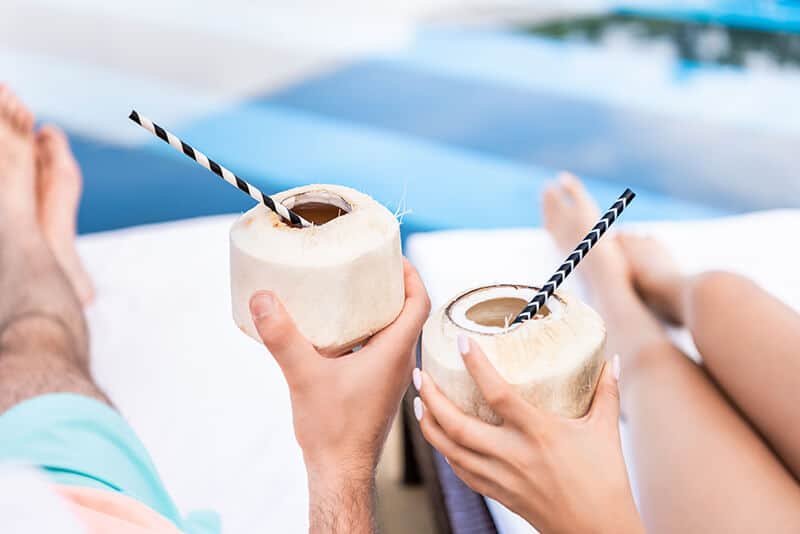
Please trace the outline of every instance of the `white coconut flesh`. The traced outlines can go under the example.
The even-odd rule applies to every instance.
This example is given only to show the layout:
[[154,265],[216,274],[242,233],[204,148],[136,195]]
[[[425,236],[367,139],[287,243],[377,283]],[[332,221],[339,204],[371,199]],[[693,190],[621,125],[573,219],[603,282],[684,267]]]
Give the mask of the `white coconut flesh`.
[[500,420],[486,403],[466,369],[457,347],[457,336],[464,333],[476,342],[506,381],[510,383],[531,403],[567,417],[579,417],[588,410],[605,357],[605,327],[599,315],[577,298],[565,292],[557,292],[535,318],[516,325],[508,326],[537,291],[534,287],[504,284],[474,289],[456,297],[432,315],[426,323],[423,332],[422,351],[423,367],[447,396],[464,411],[495,423]]
[[[536,293],[534,288],[525,286],[503,285],[498,285],[467,292],[453,302],[446,311],[449,318],[459,327],[481,334],[502,334],[520,325],[510,325],[519,313]],[[559,299],[554,298],[536,315],[536,320],[547,318],[552,319],[559,317],[563,309],[563,305]]]
[[393,321],[401,310],[404,300],[403,272],[399,225],[392,213],[365,194],[346,187],[330,185],[311,185],[293,189],[273,196],[275,200],[313,223],[313,228],[292,227],[260,203],[237,220],[230,232],[231,287],[233,316],[238,327],[255,339],[260,340],[249,313],[249,300],[254,292],[264,289],[273,291],[279,296],[302,333],[323,353],[331,355],[347,352]]

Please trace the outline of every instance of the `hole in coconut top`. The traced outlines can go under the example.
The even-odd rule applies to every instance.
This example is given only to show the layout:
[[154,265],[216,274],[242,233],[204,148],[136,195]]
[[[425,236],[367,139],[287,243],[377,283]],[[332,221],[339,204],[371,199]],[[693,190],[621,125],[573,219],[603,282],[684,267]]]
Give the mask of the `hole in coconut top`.
[[303,218],[311,222],[316,225],[322,225],[341,216],[348,214],[352,211],[352,207],[345,199],[338,195],[329,191],[321,190],[312,190],[293,195],[281,201],[284,206]]
[[[527,304],[526,300],[520,298],[510,297],[500,297],[482,301],[470,307],[465,313],[466,318],[482,326],[504,328],[512,322]],[[539,319],[550,315],[550,311],[546,305],[541,307],[534,319]]]
[[[446,307],[445,312],[447,318],[460,328],[473,332],[486,335],[495,335],[505,333],[519,326],[510,324],[530,300],[538,291],[537,287],[512,284],[496,284],[470,290],[458,296]],[[558,295],[553,295],[549,300],[546,306],[542,307],[534,319],[541,320],[558,320],[562,315],[565,303]]]

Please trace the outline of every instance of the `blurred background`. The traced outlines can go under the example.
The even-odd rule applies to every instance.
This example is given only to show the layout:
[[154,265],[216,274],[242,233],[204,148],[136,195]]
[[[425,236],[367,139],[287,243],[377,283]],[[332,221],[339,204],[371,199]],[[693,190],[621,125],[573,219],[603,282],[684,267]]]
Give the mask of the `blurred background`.
[[[133,107],[269,193],[312,182],[346,184],[368,193],[403,217],[403,233],[440,229],[535,226],[540,223],[537,199],[543,184],[562,168],[579,174],[603,206],[629,185],[639,193],[638,208],[625,216],[632,220],[697,218],[771,208],[800,207],[800,2],[792,0],[614,1],[452,0],[359,1],[147,0],[114,3],[106,0],[4,0],[0,5],[0,76],[32,107],[39,121],[55,122],[67,131],[84,173],[85,189],[78,226],[82,233],[248,209],[253,202],[126,119]],[[382,465],[381,518],[385,532],[425,532],[431,527],[421,492],[396,485],[399,466]],[[390,443],[388,458],[398,457],[397,444]]]
[[800,205],[800,3],[792,0],[755,1],[735,0],[619,2],[600,1],[550,2],[500,0],[312,1],[278,2],[247,0],[143,0],[134,3],[93,0],[4,0],[0,5],[0,73],[33,108],[39,120],[56,122],[68,131],[85,174],[85,195],[80,217],[81,233],[145,223],[246,210],[252,202],[127,120],[133,107],[269,192],[308,182],[342,183],[366,191],[394,211],[405,211],[404,232],[457,227],[501,227],[539,224],[536,199],[542,184],[561,168],[577,172],[604,205],[628,185],[640,193],[638,218],[679,218]]

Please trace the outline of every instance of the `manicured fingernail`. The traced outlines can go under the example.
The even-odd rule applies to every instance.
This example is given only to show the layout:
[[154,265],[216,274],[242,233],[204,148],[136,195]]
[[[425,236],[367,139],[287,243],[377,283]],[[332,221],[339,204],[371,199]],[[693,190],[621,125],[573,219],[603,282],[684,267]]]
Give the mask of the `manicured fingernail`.
[[424,410],[422,401],[419,397],[415,397],[413,402],[415,418],[419,421],[422,419]]
[[252,297],[251,303],[251,313],[255,319],[261,319],[267,317],[274,311],[275,305],[275,301],[272,295],[267,292],[259,292]]
[[620,376],[621,370],[620,356],[617,354],[612,357],[612,372],[614,379],[618,381]]
[[469,338],[463,334],[459,334],[457,338],[457,343],[458,349],[462,356],[467,354],[469,352],[470,348]]
[[417,391],[419,391],[421,387],[422,377],[420,370],[418,368],[414,368],[412,372],[412,379],[414,386]]

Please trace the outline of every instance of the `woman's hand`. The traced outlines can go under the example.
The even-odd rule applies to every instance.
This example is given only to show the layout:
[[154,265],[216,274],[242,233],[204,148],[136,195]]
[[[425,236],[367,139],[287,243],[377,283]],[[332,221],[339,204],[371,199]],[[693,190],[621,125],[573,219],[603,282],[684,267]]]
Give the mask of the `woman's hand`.
[[590,413],[579,419],[567,419],[548,413],[529,404],[502,378],[477,345],[466,337],[460,337],[458,344],[466,366],[487,402],[504,421],[498,427],[462,413],[437,387],[428,374],[415,369],[412,377],[421,397],[415,400],[415,412],[427,440],[446,457],[456,474],[475,491],[499,501],[524,518],[542,533],[570,532],[635,533],[644,532],[633,499],[622,454],[618,427],[619,401],[617,382],[619,365],[618,358],[604,368]]

